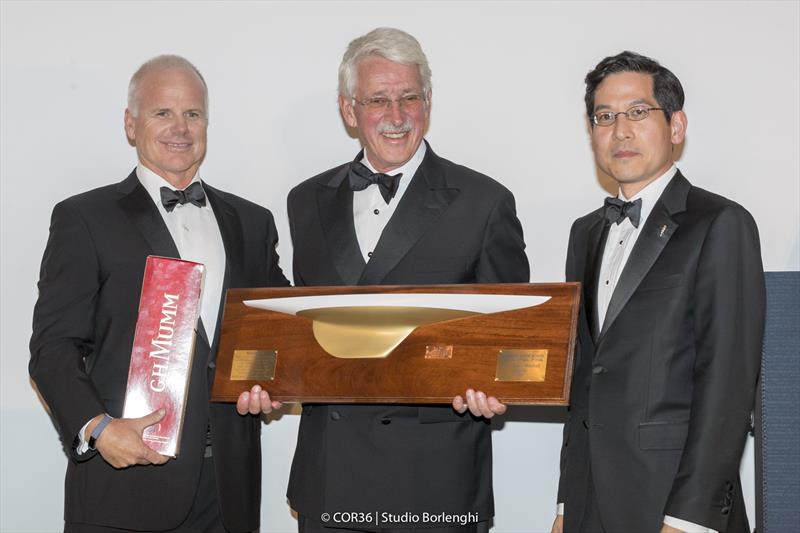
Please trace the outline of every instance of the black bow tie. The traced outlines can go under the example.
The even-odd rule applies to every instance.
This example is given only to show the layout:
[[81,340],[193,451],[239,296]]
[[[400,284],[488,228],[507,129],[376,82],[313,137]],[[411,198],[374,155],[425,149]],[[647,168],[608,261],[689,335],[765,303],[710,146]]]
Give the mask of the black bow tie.
[[400,179],[403,173],[399,173],[393,176],[382,173],[374,173],[361,162],[354,162],[351,165],[348,177],[351,190],[356,191],[361,191],[374,184],[378,185],[381,194],[387,205],[391,200],[395,195],[398,189]]
[[638,199],[632,202],[624,202],[617,198],[610,197],[605,199],[604,208],[604,216],[609,222],[619,224],[623,222],[625,218],[629,218],[633,226],[638,228],[640,221],[642,199]]
[[194,204],[195,206],[202,207],[206,205],[206,196],[200,182],[194,182],[184,190],[174,190],[168,187],[164,186],[160,188],[161,201],[167,212],[172,212],[178,203],[182,205],[188,203]]

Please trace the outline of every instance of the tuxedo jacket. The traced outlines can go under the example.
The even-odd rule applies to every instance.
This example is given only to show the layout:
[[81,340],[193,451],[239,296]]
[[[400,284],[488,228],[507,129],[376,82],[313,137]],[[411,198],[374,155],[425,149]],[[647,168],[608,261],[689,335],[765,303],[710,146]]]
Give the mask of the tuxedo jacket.
[[[353,218],[353,196],[347,177],[350,163],[329,170],[298,185],[288,195],[288,211],[294,250],[294,278],[297,285],[346,285],[528,282],[530,274],[521,225],[516,215],[513,194],[494,180],[437,156],[428,145],[426,155],[381,236],[369,262],[365,264],[355,233]],[[483,521],[493,515],[490,423],[457,413],[450,406],[364,405],[305,405],[303,411],[287,495],[294,510],[315,520],[323,512],[349,511],[376,512],[477,512]]]
[[665,514],[724,532],[749,532],[738,475],[740,461],[750,420],[760,362],[765,306],[765,291],[757,228],[749,212],[733,202],[693,186],[678,172],[667,186],[644,225],[612,295],[602,330],[597,325],[596,299],[599,270],[608,228],[601,209],[580,218],[571,227],[565,279],[584,283],[578,345],[568,421],[564,429],[558,501],[565,503],[565,532],[577,531],[585,508],[590,475],[606,532],[658,532]]
[[[65,487],[65,521],[131,529],[157,530],[177,527],[188,514],[196,492],[210,423],[219,499],[225,526],[232,530],[253,530],[259,526],[260,486],[260,418],[238,415],[233,404],[209,404],[209,391],[213,380],[216,340],[207,338],[204,327],[198,327],[179,456],[160,466],[135,466],[116,471],[95,451],[77,456],[74,446],[79,429],[90,419],[102,412],[121,418],[146,256],[180,257],[163,219],[134,171],[125,181],[71,197],[55,206],[40,275],[39,297],[34,310],[29,371],[48,406],[69,458]],[[277,234],[270,211],[232,195],[203,184],[217,220],[227,256],[223,288],[288,284],[279,267],[275,249]]]

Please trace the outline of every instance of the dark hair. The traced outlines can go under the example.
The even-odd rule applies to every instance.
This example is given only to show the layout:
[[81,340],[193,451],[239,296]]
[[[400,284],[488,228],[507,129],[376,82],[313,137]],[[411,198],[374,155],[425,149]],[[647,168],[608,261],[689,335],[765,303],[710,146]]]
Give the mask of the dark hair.
[[684,102],[684,92],[681,84],[677,77],[669,70],[651,58],[629,51],[625,51],[617,55],[604,58],[595,68],[586,75],[585,80],[586,85],[585,100],[587,114],[591,120],[594,113],[594,98],[597,87],[609,75],[622,72],[636,72],[651,75],[653,80],[653,93],[658,104],[664,111],[664,115],[669,122],[673,113],[682,109]]

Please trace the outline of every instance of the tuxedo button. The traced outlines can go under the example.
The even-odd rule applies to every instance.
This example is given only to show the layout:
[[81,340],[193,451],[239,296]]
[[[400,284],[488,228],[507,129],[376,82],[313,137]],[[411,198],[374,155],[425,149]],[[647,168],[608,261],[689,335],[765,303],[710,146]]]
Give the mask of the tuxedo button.
[[214,369],[216,366],[216,365],[215,361],[210,361],[208,365],[208,368]]
[[608,370],[604,367],[599,365],[595,366],[594,366],[592,370],[593,374],[600,374],[608,372],[606,371]]
[[373,255],[373,252],[368,252],[368,254],[367,254],[370,259]]
[[337,421],[341,419],[341,414],[337,411],[332,411],[330,414],[330,418],[335,421]]
[[380,214],[380,213],[379,209],[375,208],[377,209],[374,209],[373,213],[376,215]]
[[387,425],[391,424],[391,419],[386,418],[384,418],[380,420],[382,425]]
[[730,512],[730,508],[729,506],[725,506],[720,510],[721,514],[726,515],[728,515]]
[[589,424],[587,420],[585,418],[582,422],[584,428],[588,429],[589,428]]

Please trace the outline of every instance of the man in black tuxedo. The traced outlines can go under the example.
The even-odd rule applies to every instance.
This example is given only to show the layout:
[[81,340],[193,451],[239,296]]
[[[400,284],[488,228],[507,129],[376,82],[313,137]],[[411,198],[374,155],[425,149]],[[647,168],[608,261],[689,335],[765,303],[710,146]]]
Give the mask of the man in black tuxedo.
[[[296,285],[417,284],[497,282],[528,282],[529,268],[512,193],[491,178],[437,156],[423,138],[428,125],[431,101],[430,69],[419,43],[406,32],[381,27],[350,43],[339,70],[339,105],[346,125],[356,131],[364,149],[354,160],[301,183],[289,193],[288,210],[294,250],[294,277]],[[506,408],[480,391],[467,390],[466,402],[459,395],[450,406],[371,405],[304,405],[288,491],[289,502],[298,513],[300,532],[395,531],[433,527],[432,532],[486,532],[493,512],[490,423],[486,419]],[[464,515],[463,525],[427,520],[422,513]],[[380,515],[370,524],[353,517],[337,520],[337,510]],[[380,513],[391,513],[397,517],[386,521]]]
[[[206,151],[207,89],[202,76],[192,64],[179,56],[159,56],[144,64],[131,78],[124,130],[136,148],[139,164],[124,181],[71,197],[55,206],[41,269],[38,300],[34,312],[29,372],[49,407],[69,458],[65,488],[65,532],[136,531],[178,531],[187,533],[256,530],[259,525],[260,487],[260,418],[238,415],[234,406],[209,403],[223,298],[226,288],[288,284],[279,267],[276,251],[277,234],[270,211],[201,182],[198,171]],[[138,419],[121,418],[146,256],[151,255],[174,257],[205,263],[206,272],[182,437],[177,459],[169,459],[149,449],[141,439],[143,429],[164,417],[163,409]],[[272,405],[265,393],[256,389],[246,394],[262,397],[267,411]]]
[[602,61],[586,76],[586,109],[591,125],[592,145],[598,167],[619,183],[619,194],[603,207],[575,221],[571,230],[566,267],[567,281],[582,281],[584,289],[569,417],[564,429],[558,500],[561,508],[553,532],[749,532],[738,471],[750,419],[760,362],[765,304],[765,290],[756,223],[747,211],[734,202],[691,185],[674,164],[674,148],[683,142],[687,125],[683,89],[674,74],[653,60],[628,51]]

